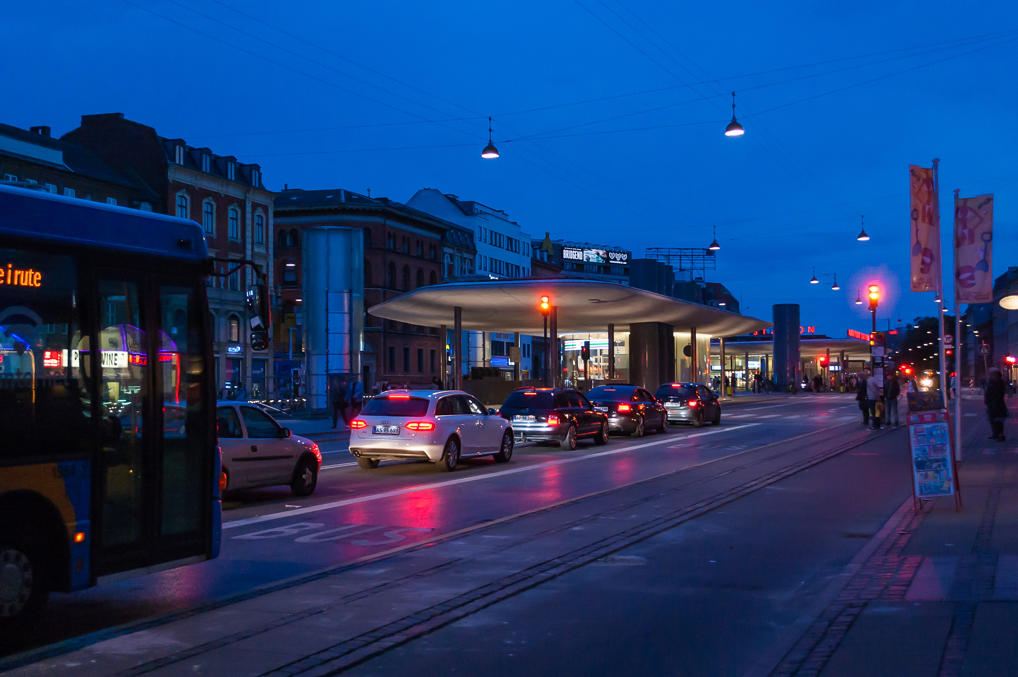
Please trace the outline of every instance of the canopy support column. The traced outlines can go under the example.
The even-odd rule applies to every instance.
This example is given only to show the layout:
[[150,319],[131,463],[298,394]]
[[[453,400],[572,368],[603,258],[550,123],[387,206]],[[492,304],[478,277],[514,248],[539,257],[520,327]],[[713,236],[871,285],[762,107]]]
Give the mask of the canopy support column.
[[462,375],[462,357],[463,343],[462,320],[462,308],[459,306],[454,306],[454,323],[453,327],[454,343],[455,348],[454,353],[454,362],[453,366],[454,372],[452,380],[452,387],[455,389],[461,389]]
[[558,387],[561,380],[561,373],[557,323],[557,306],[552,305],[550,309],[549,346],[549,362],[551,369],[549,385],[553,387]]
[[608,380],[615,380],[615,357],[614,334],[614,323],[609,323],[608,328]]
[[696,327],[690,327],[690,352],[691,367],[690,371],[691,377],[691,382],[695,383],[699,383],[698,374],[698,358],[696,338]]
[[449,352],[447,348],[450,345],[448,336],[447,325],[442,324],[439,331],[440,341],[440,353],[441,357],[440,361],[439,376],[443,388],[450,386],[448,376],[448,356]]
[[720,355],[721,377],[721,398],[725,400],[727,393],[726,358],[725,351],[725,338],[720,336]]

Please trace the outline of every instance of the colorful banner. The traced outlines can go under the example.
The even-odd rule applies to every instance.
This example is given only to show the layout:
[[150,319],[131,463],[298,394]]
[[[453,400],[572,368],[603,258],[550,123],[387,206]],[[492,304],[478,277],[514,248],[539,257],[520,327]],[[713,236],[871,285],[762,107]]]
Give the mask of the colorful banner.
[[925,168],[909,165],[911,205],[910,218],[910,226],[911,292],[938,291],[941,272],[941,250],[939,228],[939,220],[937,216],[937,199],[932,168]]
[[958,303],[989,303],[993,301],[992,244],[993,195],[984,195],[976,197],[955,199],[955,228],[954,232],[955,254],[955,274],[956,298]]

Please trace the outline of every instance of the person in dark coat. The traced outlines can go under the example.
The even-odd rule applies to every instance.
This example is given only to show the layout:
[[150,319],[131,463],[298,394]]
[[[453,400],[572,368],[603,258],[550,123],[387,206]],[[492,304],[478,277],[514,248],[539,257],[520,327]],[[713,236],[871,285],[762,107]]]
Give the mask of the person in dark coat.
[[1005,441],[1004,431],[1004,419],[1008,416],[1008,412],[1005,397],[1006,390],[1000,369],[992,368],[990,372],[984,395],[984,399],[991,428],[991,439],[999,441]]
[[896,372],[892,372],[888,380],[885,390],[885,402],[886,422],[888,426],[898,427],[899,421],[898,401],[901,391],[899,380]]
[[867,371],[862,371],[856,381],[856,400],[862,412],[862,422],[865,427],[869,424],[869,416],[870,412],[869,403],[867,399]]

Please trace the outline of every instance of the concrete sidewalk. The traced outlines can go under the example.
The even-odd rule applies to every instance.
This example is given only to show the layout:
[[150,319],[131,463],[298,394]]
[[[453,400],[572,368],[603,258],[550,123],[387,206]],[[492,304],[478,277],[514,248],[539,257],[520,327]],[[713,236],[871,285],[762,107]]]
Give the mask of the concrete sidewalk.
[[[952,496],[925,501],[917,514],[910,498],[842,575],[845,584],[835,602],[820,611],[816,619],[772,674],[787,675],[1018,675],[1018,483],[1018,448],[1013,441],[1002,443],[986,439],[990,428],[981,409],[973,404],[963,416],[963,460],[958,469],[963,505],[957,512]],[[1004,434],[1012,437],[1018,431],[1009,423]],[[1018,401],[1012,397],[1010,406],[1013,415]]]

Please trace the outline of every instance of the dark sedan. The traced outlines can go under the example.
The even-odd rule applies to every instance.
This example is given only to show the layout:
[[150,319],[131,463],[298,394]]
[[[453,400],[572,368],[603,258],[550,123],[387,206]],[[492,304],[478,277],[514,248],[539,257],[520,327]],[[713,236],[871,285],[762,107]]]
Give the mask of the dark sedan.
[[721,421],[721,406],[716,394],[705,385],[694,383],[669,383],[661,386],[655,393],[656,398],[662,402],[667,412],[667,420],[671,423],[688,423],[698,427],[709,421],[717,426]]
[[580,392],[570,389],[548,388],[522,388],[512,392],[500,409],[499,414],[510,422],[517,441],[555,442],[565,449],[576,449],[578,439],[584,438],[591,439],[597,444],[606,444],[608,437],[608,420],[606,414],[594,410],[593,406]]
[[593,403],[596,410],[608,415],[609,431],[641,437],[648,431],[667,432],[667,412],[664,406],[644,388],[633,385],[605,385],[594,388],[587,393],[588,399]]

